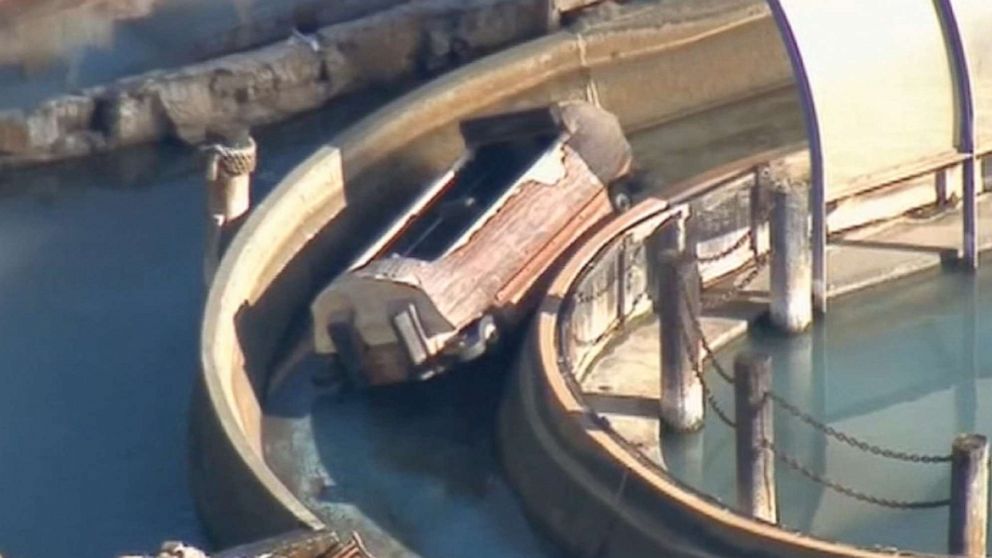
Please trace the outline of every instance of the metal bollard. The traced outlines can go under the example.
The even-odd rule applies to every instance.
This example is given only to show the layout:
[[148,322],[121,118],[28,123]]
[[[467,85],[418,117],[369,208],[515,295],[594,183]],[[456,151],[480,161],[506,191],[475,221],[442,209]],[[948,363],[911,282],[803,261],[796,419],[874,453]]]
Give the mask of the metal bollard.
[[988,492],[989,468],[988,464],[989,452],[989,444],[987,438],[981,435],[970,434],[957,436],[952,445],[950,519],[949,523],[948,550],[949,554],[970,557],[986,557],[987,539]]
[[777,502],[775,480],[774,455],[766,443],[773,443],[773,410],[767,396],[772,380],[772,364],[770,356],[753,353],[742,353],[737,356],[734,363],[735,398],[737,499],[739,509],[753,517],[773,524],[777,523]]
[[648,256],[653,275],[654,308],[659,320],[661,380],[660,417],[665,427],[676,432],[692,432],[702,427],[704,416],[704,397],[702,385],[696,374],[700,361],[700,342],[692,320],[699,315],[701,306],[698,264],[692,251],[685,247],[685,221],[681,219],[667,223],[654,232],[648,242]]
[[215,144],[205,149],[208,154],[207,181],[207,200],[208,224],[204,257],[204,276],[207,286],[211,283],[222,255],[234,232],[250,209],[250,174],[255,170],[257,163],[257,147],[254,141],[245,131],[228,140],[225,144]]
[[805,185],[781,181],[774,186],[771,226],[771,321],[781,331],[791,334],[803,332],[812,323],[812,277],[809,220],[808,190]]

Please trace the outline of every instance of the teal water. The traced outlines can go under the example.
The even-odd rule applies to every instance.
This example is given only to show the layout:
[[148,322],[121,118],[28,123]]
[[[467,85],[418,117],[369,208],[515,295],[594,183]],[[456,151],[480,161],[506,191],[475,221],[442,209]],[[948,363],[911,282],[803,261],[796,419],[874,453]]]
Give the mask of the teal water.
[[507,350],[431,381],[360,393],[350,392],[337,395],[313,393],[307,374],[296,374],[294,380],[269,397],[263,429],[267,460],[284,482],[309,507],[340,530],[362,532],[372,553],[379,558],[418,556],[434,558],[507,558],[558,558],[562,554],[528,522],[518,500],[502,474],[495,439],[498,406],[516,350]]
[[[495,425],[498,402],[517,347],[508,346],[490,359],[421,384],[333,396],[316,394],[305,370],[293,374],[293,380],[269,395],[263,432],[267,460],[286,485],[317,514],[340,528],[378,534],[370,548],[380,558],[427,556],[431,558],[552,558],[562,553],[529,524],[518,501],[502,475],[496,447]],[[802,141],[802,122],[791,91],[781,91],[640,132],[631,138],[637,161],[648,174],[648,182],[661,186],[768,148]]]
[[[164,540],[179,540],[206,545],[189,493],[186,472],[188,406],[193,380],[198,371],[199,335],[204,296],[201,271],[205,204],[202,161],[187,148],[160,146],[0,176],[0,429],[0,554],[9,558],[105,557],[157,550]],[[253,197],[260,200],[293,165],[346,124],[390,95],[370,94],[306,118],[258,132],[261,163],[253,184]]]
[[[729,372],[735,354],[749,349],[773,356],[775,390],[831,426],[871,443],[899,450],[931,454],[947,454],[957,433],[992,433],[992,337],[992,271],[981,271],[977,276],[946,270],[891,283],[835,300],[826,316],[810,333],[790,339],[760,328],[720,352],[719,360]],[[777,461],[776,466],[780,522],[787,527],[807,531],[824,538],[868,546],[881,545],[934,553],[946,552],[948,510],[892,510],[854,500],[814,483]],[[949,496],[949,464],[913,464],[877,457],[826,437],[778,409],[775,414],[775,442],[816,473],[870,495],[899,500],[939,500]],[[708,412],[704,432],[678,440],[668,440],[663,447],[669,465],[678,478],[729,504],[735,505],[733,432]],[[710,372],[710,382],[724,407],[732,411],[733,391]]]

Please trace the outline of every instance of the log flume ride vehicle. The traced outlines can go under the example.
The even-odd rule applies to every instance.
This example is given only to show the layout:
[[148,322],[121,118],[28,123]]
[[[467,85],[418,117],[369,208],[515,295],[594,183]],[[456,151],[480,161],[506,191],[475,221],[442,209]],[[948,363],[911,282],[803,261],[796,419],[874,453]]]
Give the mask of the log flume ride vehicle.
[[630,204],[622,185],[631,168],[631,149],[615,116],[586,102],[566,102],[545,108],[464,121],[460,127],[468,152],[428,188],[345,273],[330,283],[312,303],[314,349],[360,388],[426,379],[485,354],[496,340],[500,329],[518,325],[536,302],[535,288],[574,241]]

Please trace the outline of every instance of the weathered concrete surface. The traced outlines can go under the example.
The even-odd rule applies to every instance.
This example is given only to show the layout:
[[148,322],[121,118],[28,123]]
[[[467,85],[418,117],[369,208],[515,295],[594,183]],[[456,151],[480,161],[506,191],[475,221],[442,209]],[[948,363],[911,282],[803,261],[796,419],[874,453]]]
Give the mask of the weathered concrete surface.
[[[332,142],[340,149],[322,148],[300,165],[252,214],[222,262],[208,299],[201,339],[203,379],[196,408],[204,426],[199,433],[192,472],[202,513],[217,541],[223,544],[242,542],[300,524],[313,527],[320,522],[275,476],[261,457],[259,392],[281,355],[286,332],[309,303],[311,297],[361,248],[354,241],[376,223],[387,223],[392,214],[423,187],[424,181],[457,157],[462,148],[457,138],[457,121],[473,114],[546,103],[548,99],[585,98],[591,81],[598,83],[605,109],[620,114],[629,129],[640,129],[712,106],[787,86],[791,74],[768,14],[753,11],[758,2],[726,0],[737,7],[716,17],[686,23],[590,32],[582,35],[562,32],[498,54],[440,78],[377,112]],[[667,70],[645,77],[643,69],[661,63]],[[733,81],[719,78],[736,71]]]
[[251,52],[232,55],[177,70],[152,72],[43,102],[32,109],[0,111],[0,166],[83,155],[169,137],[189,143],[202,142],[209,130],[235,125],[260,125],[317,107],[345,93],[427,75],[467,61],[491,50],[539,35],[549,30],[546,0],[475,0],[471,1],[433,0],[393,8],[361,19],[320,29],[307,39],[292,39]]
[[355,20],[404,4],[426,4],[436,0],[218,0],[204,3],[193,0],[9,0],[0,3],[0,81],[5,85],[0,91],[0,108],[26,108],[67,91],[106,84],[153,69],[174,69],[286,39],[296,29],[309,34],[322,27]]

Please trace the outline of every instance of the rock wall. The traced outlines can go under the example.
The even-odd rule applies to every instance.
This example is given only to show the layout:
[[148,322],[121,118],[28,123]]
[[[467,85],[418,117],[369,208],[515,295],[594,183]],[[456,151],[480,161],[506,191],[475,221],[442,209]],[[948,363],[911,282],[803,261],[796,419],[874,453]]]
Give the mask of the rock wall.
[[[0,111],[0,167],[80,156],[171,137],[192,144],[203,142],[209,132],[268,123],[317,107],[341,95],[366,88],[428,76],[504,46],[544,34],[558,22],[558,0],[425,0],[383,10],[367,17],[328,27],[250,52],[231,55],[174,71],[155,71],[45,101],[30,109]],[[562,5],[571,10],[594,2],[571,0]]]

